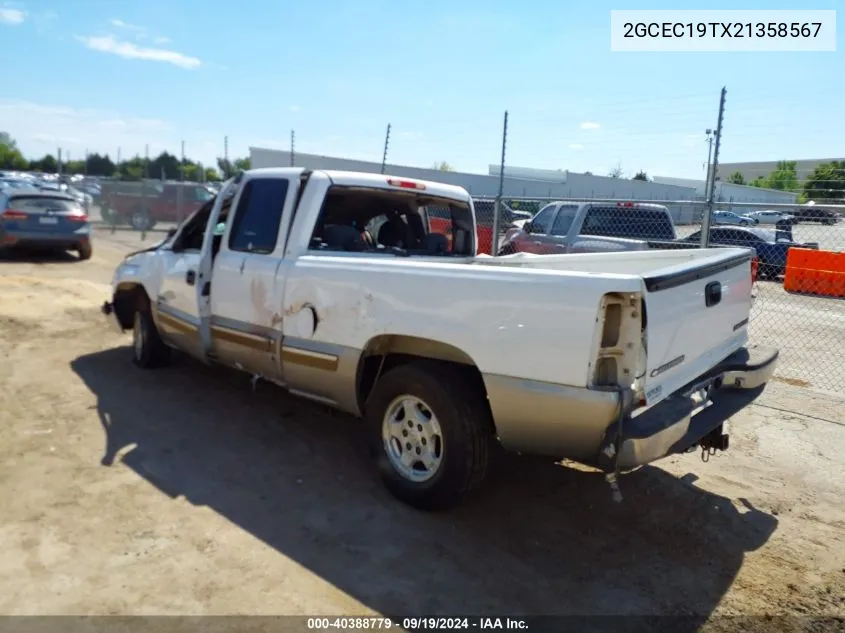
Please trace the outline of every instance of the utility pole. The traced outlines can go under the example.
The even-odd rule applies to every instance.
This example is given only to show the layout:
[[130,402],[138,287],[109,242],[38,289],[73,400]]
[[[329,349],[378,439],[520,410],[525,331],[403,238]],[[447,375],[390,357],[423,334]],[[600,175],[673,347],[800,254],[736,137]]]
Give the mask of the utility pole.
[[295,131],[291,129],[290,138],[290,166],[293,167],[295,166]]
[[62,172],[62,149],[58,147],[57,152],[57,175],[61,176]]
[[183,139],[181,142],[181,150],[180,173],[180,181],[184,183],[185,163],[185,142]]
[[225,168],[224,180],[229,179],[229,173],[228,148],[228,136],[224,136],[224,170]]
[[381,173],[384,174],[385,172],[387,155],[388,151],[389,143],[391,129],[391,125],[389,122],[387,126],[386,133],[383,154],[383,158],[381,168]]
[[503,186],[505,167],[506,147],[508,127],[508,111],[505,111],[504,116],[502,143],[498,193],[494,206],[491,248],[491,255],[495,257],[498,253],[500,214],[501,202],[503,194]]
[[715,135],[715,147],[713,155],[713,161],[709,178],[709,191],[706,210],[702,219],[700,248],[707,248],[709,245],[710,231],[714,201],[715,180],[718,168],[719,153],[720,149],[723,126],[724,113],[726,97],[726,87],[723,87],[721,91],[718,120]]
[[707,161],[704,195],[705,202],[708,198],[708,195],[710,176],[712,152],[713,136],[713,130],[709,128],[706,131],[706,138],[708,145],[708,156]]
[[89,155],[88,148],[85,149],[84,158],[84,174],[87,178],[88,174],[88,159]]

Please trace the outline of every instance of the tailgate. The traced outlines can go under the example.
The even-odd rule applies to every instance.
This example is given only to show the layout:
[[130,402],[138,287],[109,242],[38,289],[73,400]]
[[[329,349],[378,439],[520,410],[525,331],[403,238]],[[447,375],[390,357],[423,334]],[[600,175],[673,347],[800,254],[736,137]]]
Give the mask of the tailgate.
[[647,405],[651,406],[693,380],[745,344],[751,306],[751,264],[753,250],[732,248],[728,249],[713,249],[714,255],[643,275],[645,298],[647,363],[644,379],[644,389]]

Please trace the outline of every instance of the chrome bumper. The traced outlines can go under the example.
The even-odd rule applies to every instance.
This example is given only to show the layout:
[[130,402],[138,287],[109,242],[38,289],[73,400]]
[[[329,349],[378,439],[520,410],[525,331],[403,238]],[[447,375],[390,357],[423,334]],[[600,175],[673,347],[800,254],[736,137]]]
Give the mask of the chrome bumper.
[[600,466],[608,472],[627,470],[650,463],[672,454],[682,453],[700,444],[712,442],[714,437],[722,438],[723,450],[727,447],[727,434],[723,432],[723,426],[728,419],[750,404],[759,394],[757,390],[770,380],[776,370],[779,353],[777,349],[751,346],[737,351],[708,372],[659,404],[638,415],[623,418],[620,424],[613,425],[604,437],[598,461]]

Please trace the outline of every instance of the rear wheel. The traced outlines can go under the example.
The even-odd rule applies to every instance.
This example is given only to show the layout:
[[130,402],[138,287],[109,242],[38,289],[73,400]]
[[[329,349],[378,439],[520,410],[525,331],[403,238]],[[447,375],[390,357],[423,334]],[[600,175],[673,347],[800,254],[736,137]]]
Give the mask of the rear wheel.
[[87,260],[91,258],[92,254],[92,248],[89,242],[84,244],[80,244],[77,249],[78,256],[80,260]]
[[152,369],[167,365],[171,358],[172,350],[162,340],[149,311],[145,309],[135,311],[133,323],[133,362],[138,366],[144,369]]
[[456,505],[485,479],[493,440],[491,415],[482,388],[464,370],[445,363],[421,361],[392,368],[377,382],[367,403],[365,415],[369,438],[379,474],[387,489],[400,501],[420,510],[444,510]]
[[153,228],[155,223],[150,216],[148,211],[138,206],[131,214],[129,220],[130,226],[135,229],[141,231],[147,231]]

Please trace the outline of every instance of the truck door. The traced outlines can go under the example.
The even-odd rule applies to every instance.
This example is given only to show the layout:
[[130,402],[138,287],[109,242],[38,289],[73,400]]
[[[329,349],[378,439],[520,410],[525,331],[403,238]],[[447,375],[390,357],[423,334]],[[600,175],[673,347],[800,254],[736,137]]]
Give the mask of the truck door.
[[161,285],[155,301],[155,315],[158,327],[164,337],[184,351],[202,360],[206,358],[200,330],[201,320],[197,294],[200,283],[199,273],[202,250],[208,219],[213,210],[213,205],[209,205],[205,212],[201,211],[180,228],[169,249],[162,249],[163,265],[164,271]]
[[216,258],[204,260],[203,268],[210,271],[210,296],[207,306],[210,353],[220,361],[272,379],[281,380],[281,365],[279,359],[282,325],[283,285],[275,283],[282,262],[284,247],[282,219],[292,206],[299,179],[292,173],[290,177],[245,175],[233,203]]

